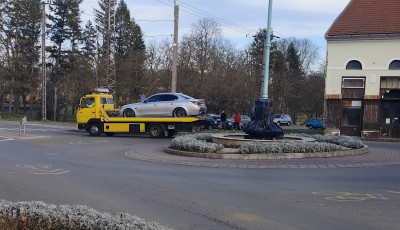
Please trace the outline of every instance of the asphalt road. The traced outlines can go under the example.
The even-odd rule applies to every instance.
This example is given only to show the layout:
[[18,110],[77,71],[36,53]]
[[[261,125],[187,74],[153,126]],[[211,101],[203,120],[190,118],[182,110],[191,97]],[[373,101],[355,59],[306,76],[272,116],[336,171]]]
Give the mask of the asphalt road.
[[[166,157],[161,151],[170,143],[170,139],[154,139],[143,136],[92,137],[83,132],[77,132],[72,125],[61,126],[33,124],[27,126],[26,134],[19,136],[19,125],[14,122],[0,122],[0,199],[12,201],[24,201],[39,200],[51,204],[76,204],[87,205],[99,211],[116,213],[124,212],[177,229],[308,229],[342,229],[400,229],[400,165],[396,164],[388,166],[336,168],[309,168],[299,169],[281,168],[273,169],[203,167],[170,163],[149,162],[130,158],[125,153],[133,149],[144,154],[156,152]],[[400,143],[366,142],[373,152],[396,156],[400,154]]]

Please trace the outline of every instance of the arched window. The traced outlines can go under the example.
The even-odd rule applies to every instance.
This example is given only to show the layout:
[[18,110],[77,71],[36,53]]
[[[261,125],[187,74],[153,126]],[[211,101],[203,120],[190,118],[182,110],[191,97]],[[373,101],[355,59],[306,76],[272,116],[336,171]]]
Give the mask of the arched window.
[[391,62],[389,66],[389,70],[400,70],[400,60],[395,60]]
[[360,62],[355,60],[351,60],[353,61],[349,61],[346,66],[346,70],[362,70],[362,66]]

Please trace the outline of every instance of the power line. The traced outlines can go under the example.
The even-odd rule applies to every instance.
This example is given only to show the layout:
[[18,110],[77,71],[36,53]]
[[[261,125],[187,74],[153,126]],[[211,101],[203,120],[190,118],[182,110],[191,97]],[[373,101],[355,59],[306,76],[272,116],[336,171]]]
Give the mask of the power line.
[[[217,22],[226,27],[236,31],[243,34],[248,35],[253,33],[257,30],[251,30],[224,19],[221,18],[205,11],[192,6],[183,2],[179,1],[182,5],[182,8],[186,8],[184,9],[180,9],[185,12],[201,18],[211,18],[215,20]],[[160,0],[153,0],[172,7],[173,7],[173,5],[162,1]],[[165,1],[173,2],[173,0],[167,0]]]
[[184,5],[183,7],[188,9],[192,9],[195,11],[212,18],[217,19],[217,21],[223,22],[221,23],[227,25],[237,28],[235,29],[237,29],[247,33],[247,34],[252,31],[253,31],[234,23],[220,17],[214,15],[205,11],[192,6],[186,3],[180,1],[180,3]]

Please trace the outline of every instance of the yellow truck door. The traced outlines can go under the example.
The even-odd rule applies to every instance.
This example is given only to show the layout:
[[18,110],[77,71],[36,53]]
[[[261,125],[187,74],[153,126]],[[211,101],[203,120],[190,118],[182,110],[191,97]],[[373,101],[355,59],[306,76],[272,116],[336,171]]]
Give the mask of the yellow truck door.
[[87,123],[88,120],[92,118],[95,118],[96,110],[95,98],[93,97],[83,97],[82,99],[81,97],[80,106],[78,111],[77,120],[78,124],[83,124]]

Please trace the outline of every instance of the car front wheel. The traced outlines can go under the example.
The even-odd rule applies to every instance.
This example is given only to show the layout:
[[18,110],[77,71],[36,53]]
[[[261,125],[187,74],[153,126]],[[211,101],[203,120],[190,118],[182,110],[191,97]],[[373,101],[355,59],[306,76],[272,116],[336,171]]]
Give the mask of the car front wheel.
[[289,122],[288,120],[287,125],[290,126],[291,124],[290,120]]
[[135,112],[131,109],[125,109],[123,113],[123,116],[126,117],[135,117]]

